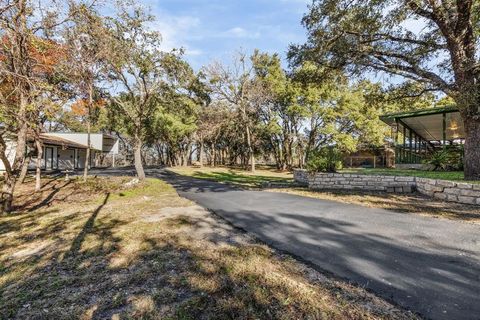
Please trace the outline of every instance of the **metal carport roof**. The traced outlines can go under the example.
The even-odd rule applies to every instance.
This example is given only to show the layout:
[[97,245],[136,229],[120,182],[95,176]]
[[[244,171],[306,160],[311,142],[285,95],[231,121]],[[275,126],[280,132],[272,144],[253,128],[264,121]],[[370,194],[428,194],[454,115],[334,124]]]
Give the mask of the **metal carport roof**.
[[400,125],[405,125],[425,140],[430,141],[440,141],[444,140],[444,126],[445,128],[445,140],[450,141],[457,140],[465,138],[465,132],[463,122],[459,110],[455,107],[444,107],[442,108],[434,108],[408,112],[387,114],[380,117],[381,120],[390,125],[394,125],[398,121]]

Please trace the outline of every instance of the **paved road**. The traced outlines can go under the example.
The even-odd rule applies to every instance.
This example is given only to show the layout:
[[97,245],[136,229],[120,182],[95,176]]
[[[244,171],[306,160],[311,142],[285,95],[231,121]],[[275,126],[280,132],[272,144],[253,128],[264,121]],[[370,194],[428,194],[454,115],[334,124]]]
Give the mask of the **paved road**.
[[407,214],[285,194],[260,191],[247,191],[227,185],[179,176],[164,172],[158,176],[174,186],[181,195],[215,212],[236,226],[248,231],[275,248],[289,252],[324,270],[368,288],[379,295],[431,319],[480,319],[480,226]]

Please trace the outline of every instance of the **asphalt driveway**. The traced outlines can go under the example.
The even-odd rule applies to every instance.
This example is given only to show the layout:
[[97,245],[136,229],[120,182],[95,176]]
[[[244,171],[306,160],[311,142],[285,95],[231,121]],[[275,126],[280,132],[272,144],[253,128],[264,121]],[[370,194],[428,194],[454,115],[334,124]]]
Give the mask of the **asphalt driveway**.
[[163,172],[158,176],[173,185],[181,195],[216,213],[234,225],[251,233],[264,242],[278,249],[289,252],[321,269],[370,289],[378,295],[420,314],[426,318],[439,319],[480,319],[480,226],[460,222],[444,220],[365,207],[280,193],[244,190],[223,184],[185,177]]

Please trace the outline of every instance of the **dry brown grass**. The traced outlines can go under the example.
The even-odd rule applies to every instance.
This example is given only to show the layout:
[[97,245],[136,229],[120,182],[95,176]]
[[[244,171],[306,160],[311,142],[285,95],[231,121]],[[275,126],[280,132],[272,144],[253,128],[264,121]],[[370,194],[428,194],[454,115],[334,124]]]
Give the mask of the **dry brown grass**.
[[129,189],[122,187],[128,178],[98,178],[85,183],[74,181],[67,184],[62,180],[49,180],[41,194],[31,193],[32,184],[20,187],[16,214],[0,218],[0,319],[96,319],[100,318],[123,319],[133,318],[154,319],[405,319],[415,318],[412,314],[398,309],[362,289],[328,277],[254,240],[224,223],[221,219],[178,196],[170,186],[159,180],[150,179],[145,183]]
[[381,208],[397,212],[417,214],[439,218],[443,218],[456,220],[460,220],[472,223],[480,223],[480,208],[479,206],[440,201],[416,193],[408,194],[396,194],[377,192],[347,191],[315,191],[304,188],[287,188],[283,189],[270,189],[269,191],[289,193],[313,198],[337,201],[370,207]]

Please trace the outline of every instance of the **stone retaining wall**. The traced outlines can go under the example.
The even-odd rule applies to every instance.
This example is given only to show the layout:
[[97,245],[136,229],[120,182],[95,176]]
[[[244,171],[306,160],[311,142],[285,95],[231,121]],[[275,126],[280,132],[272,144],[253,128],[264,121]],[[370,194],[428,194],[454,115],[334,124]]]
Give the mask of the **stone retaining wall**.
[[293,175],[294,177],[294,181],[297,183],[302,184],[308,186],[309,184],[309,176],[311,175],[307,170],[301,169],[294,169]]
[[460,203],[480,205],[480,184],[473,184],[423,178],[398,176],[374,175],[345,174],[337,173],[317,173],[313,174],[309,173],[305,170],[294,170],[294,180],[298,183],[305,185],[312,189],[325,190],[331,190],[335,189],[340,190],[351,190],[380,191],[392,193],[408,193],[416,191],[437,199]]
[[467,204],[475,204],[480,205],[480,184],[474,184],[432,179],[422,178],[416,178],[416,187],[417,191],[423,194],[442,200]]

